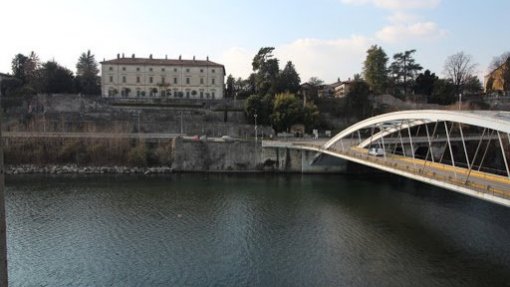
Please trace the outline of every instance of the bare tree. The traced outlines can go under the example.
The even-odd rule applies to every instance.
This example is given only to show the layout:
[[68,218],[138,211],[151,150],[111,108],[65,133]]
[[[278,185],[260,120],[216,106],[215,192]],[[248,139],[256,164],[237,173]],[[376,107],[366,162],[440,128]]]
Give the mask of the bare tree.
[[491,72],[496,69],[502,65],[507,61],[510,59],[510,51],[506,51],[500,55],[493,58],[489,66],[489,72]]
[[473,62],[471,55],[469,55],[461,51],[455,54],[448,57],[445,62],[443,72],[449,80],[451,80],[455,87],[457,93],[462,91],[463,88],[469,78],[474,75],[475,69],[477,64]]

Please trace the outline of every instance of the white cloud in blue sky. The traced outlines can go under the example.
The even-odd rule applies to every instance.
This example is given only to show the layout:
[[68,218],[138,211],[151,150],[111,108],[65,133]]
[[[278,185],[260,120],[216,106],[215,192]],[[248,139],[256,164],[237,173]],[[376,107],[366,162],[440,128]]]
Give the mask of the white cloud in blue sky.
[[441,0],[342,0],[343,3],[348,4],[359,4],[357,5],[366,4],[372,4],[378,7],[393,10],[404,10],[415,9],[434,8],[438,6]]
[[260,47],[273,46],[282,66],[289,60],[294,63],[303,81],[315,75],[329,82],[339,78],[346,79],[360,72],[366,51],[373,44],[381,45],[389,56],[405,50],[416,49],[416,58],[421,65],[439,74],[446,57],[461,50],[471,54],[478,63],[482,74],[492,57],[510,49],[510,43],[504,22],[510,9],[510,1],[504,0],[477,1],[473,0],[458,1],[422,0],[271,0],[247,1],[221,0],[144,0],[87,0],[18,0],[14,1],[0,1],[2,36],[0,43],[0,72],[10,72],[10,62],[16,53],[28,54],[33,50],[45,61],[53,59],[73,70],[80,54],[88,49],[92,50],[98,60],[113,58],[118,52],[128,55],[164,57],[197,57],[203,59],[208,56],[213,60],[225,64],[227,71],[237,77],[245,77],[251,72],[251,60]]

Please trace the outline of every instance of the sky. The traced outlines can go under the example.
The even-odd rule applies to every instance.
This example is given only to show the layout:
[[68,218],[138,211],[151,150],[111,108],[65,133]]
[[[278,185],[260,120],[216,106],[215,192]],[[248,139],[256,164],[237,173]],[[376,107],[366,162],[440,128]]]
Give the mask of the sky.
[[425,68],[442,77],[445,58],[460,51],[470,54],[477,65],[477,75],[483,77],[493,57],[510,50],[510,40],[507,22],[510,14],[510,0],[269,0],[246,1],[240,0],[82,0],[0,0],[0,73],[11,73],[11,61],[17,53],[28,55],[33,50],[42,61],[54,60],[73,71],[80,54],[90,49],[98,61],[113,59],[120,52],[127,56],[148,57],[150,53],[156,58],[177,57],[204,59],[208,57],[213,61],[225,65],[226,73],[238,77],[246,78],[251,71],[251,61],[261,47],[272,47],[282,70],[287,61],[292,61],[303,83],[311,77],[318,77],[327,83],[352,78],[354,74],[361,72],[367,49],[374,45],[380,45],[390,58],[396,53],[415,49],[415,60]]

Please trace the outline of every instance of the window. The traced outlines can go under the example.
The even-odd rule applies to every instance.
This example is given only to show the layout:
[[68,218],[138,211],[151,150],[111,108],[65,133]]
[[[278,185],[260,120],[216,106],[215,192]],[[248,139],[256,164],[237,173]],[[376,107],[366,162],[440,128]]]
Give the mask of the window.
[[186,84],[190,84],[190,78],[188,78],[190,77],[186,78]]
[[165,77],[163,77],[165,76],[161,77],[161,83],[164,84],[165,82]]
[[150,70],[148,71],[151,71],[152,73],[153,69],[152,67],[148,69]]
[[202,74],[204,70],[202,69],[200,69],[200,71]]
[[174,84],[177,84],[178,82],[178,80],[175,76],[174,80]]
[[215,69],[212,69],[211,72],[214,73],[215,73]]
[[122,67],[122,71],[126,71],[126,67]]
[[126,76],[122,76],[122,82],[125,83],[126,83]]
[[212,99],[215,99],[215,92],[212,92],[211,95],[212,95]]
[[137,76],[136,78],[136,82],[139,83],[140,83],[140,76]]
[[109,67],[109,71],[113,71],[113,67]]
[[165,68],[162,68],[161,71],[164,72],[165,70]]
[[186,98],[189,98],[190,96],[190,91],[186,91]]
[[177,72],[177,68],[174,68],[174,72]]
[[137,89],[137,97],[140,97],[141,96],[141,92],[140,89]]
[[110,83],[113,83],[113,76],[111,76],[109,77]]
[[204,95],[203,91],[200,91],[200,98],[202,99]]
[[149,82],[152,83],[153,83],[153,77],[149,77]]
[[211,81],[212,85],[215,85],[215,78],[212,78]]
[[201,78],[200,80],[200,84],[204,84],[204,78]]
[[189,67],[188,69],[187,67],[186,72],[189,73],[190,71]]
[[140,68],[138,67],[137,66],[136,71],[140,71]]

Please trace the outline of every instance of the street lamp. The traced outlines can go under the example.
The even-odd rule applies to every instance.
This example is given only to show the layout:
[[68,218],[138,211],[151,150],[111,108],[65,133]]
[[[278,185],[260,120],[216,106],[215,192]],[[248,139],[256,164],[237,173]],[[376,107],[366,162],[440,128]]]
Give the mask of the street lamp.
[[459,110],[461,110],[461,105],[462,97],[462,93],[459,93]]
[[257,115],[256,113],[254,114],[255,128],[254,126],[255,132],[255,143],[257,143],[257,136],[258,138],[257,131]]

